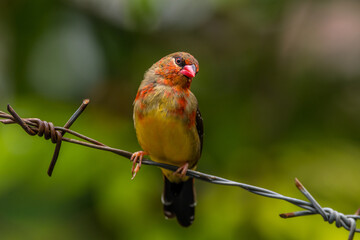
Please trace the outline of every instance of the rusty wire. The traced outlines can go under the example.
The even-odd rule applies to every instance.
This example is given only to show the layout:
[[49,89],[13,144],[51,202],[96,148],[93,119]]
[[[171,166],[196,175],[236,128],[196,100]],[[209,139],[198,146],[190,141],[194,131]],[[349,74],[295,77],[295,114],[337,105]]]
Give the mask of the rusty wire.
[[[355,232],[360,232],[360,229],[356,228],[356,220],[360,219],[360,208],[352,215],[346,215],[327,207],[322,207],[300,182],[298,179],[295,179],[295,185],[310,202],[286,196],[270,190],[238,182],[192,170],[188,170],[185,175],[208,182],[223,185],[236,186],[255,194],[271,198],[280,199],[295,205],[306,210],[279,214],[283,218],[289,218],[309,215],[320,214],[327,223],[334,223],[338,228],[342,227],[349,231],[349,240],[353,239]],[[73,143],[97,149],[111,152],[130,159],[133,153],[124,150],[113,148],[93,139],[69,129],[70,127],[85,109],[89,102],[86,98],[81,105],[68,121],[64,127],[58,127],[50,122],[43,121],[37,118],[21,118],[9,104],[6,108],[10,114],[0,111],[0,118],[4,118],[0,122],[4,124],[18,124],[31,136],[37,135],[46,139],[51,139],[52,143],[56,144],[55,150],[47,174],[51,176],[58,158],[62,141]],[[141,164],[155,166],[174,171],[179,167],[162,163],[158,163],[144,158]],[[65,132],[81,139],[85,141],[83,141],[64,137]]]

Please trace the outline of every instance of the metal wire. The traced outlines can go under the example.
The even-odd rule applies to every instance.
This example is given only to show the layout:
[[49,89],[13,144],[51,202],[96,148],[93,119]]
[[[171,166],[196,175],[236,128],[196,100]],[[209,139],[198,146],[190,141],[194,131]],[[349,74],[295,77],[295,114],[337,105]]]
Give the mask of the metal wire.
[[[360,232],[360,229],[356,228],[356,220],[360,219],[360,208],[352,215],[346,215],[327,207],[322,207],[300,182],[298,179],[295,179],[295,185],[308,200],[307,201],[285,196],[276,192],[266,189],[230,180],[216,176],[189,169],[185,175],[198,179],[215,184],[236,186],[255,194],[270,198],[283,200],[306,210],[279,214],[283,218],[289,218],[309,215],[320,214],[326,222],[331,223],[335,222],[335,226],[339,228],[342,227],[349,231],[349,240],[353,239],[355,232]],[[46,139],[51,139],[52,143],[56,144],[55,150],[48,171],[48,175],[51,176],[56,162],[58,158],[62,141],[64,141],[89,147],[114,153],[129,159],[130,159],[133,153],[110,147],[102,143],[74,131],[68,129],[75,121],[85,109],[89,102],[86,98],[75,113],[71,117],[64,127],[56,127],[50,122],[43,121],[36,118],[21,118],[9,104],[7,109],[10,114],[0,111],[0,118],[5,118],[0,120],[4,124],[18,124],[31,136],[37,135]],[[154,162],[144,158],[141,164],[155,166],[175,171],[179,168],[176,166]],[[65,133],[78,137],[84,141],[63,137]]]

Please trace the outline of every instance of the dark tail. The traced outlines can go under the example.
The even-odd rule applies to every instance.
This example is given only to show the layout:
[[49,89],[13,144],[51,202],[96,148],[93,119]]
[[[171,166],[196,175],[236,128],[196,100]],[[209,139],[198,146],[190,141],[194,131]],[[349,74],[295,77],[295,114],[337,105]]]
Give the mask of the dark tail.
[[185,227],[190,226],[194,220],[196,200],[195,201],[194,180],[195,179],[191,178],[184,182],[176,183],[170,182],[164,175],[164,180],[165,182],[164,187],[164,191],[162,197],[162,201],[164,210],[164,214],[166,218],[172,218],[176,216],[177,220],[178,220],[179,224]]

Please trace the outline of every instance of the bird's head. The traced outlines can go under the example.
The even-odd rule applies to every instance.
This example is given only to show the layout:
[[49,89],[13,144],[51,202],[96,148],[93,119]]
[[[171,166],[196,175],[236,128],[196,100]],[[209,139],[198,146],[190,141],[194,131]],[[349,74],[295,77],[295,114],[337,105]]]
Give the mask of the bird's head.
[[199,70],[199,66],[198,62],[191,54],[183,52],[177,52],[166,56],[161,59],[156,63],[152,67],[154,74],[162,77],[158,80],[162,84],[184,88],[190,88],[192,80],[195,76]]

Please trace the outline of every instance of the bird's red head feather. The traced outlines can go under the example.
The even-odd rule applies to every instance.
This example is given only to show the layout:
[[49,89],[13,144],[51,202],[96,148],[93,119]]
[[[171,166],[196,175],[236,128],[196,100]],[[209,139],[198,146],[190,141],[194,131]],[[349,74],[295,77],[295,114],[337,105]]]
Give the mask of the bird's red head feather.
[[155,74],[161,76],[159,83],[171,86],[176,86],[184,88],[189,88],[193,79],[199,70],[199,66],[198,62],[191,54],[183,52],[177,52],[166,56],[161,59],[156,63],[152,67]]

